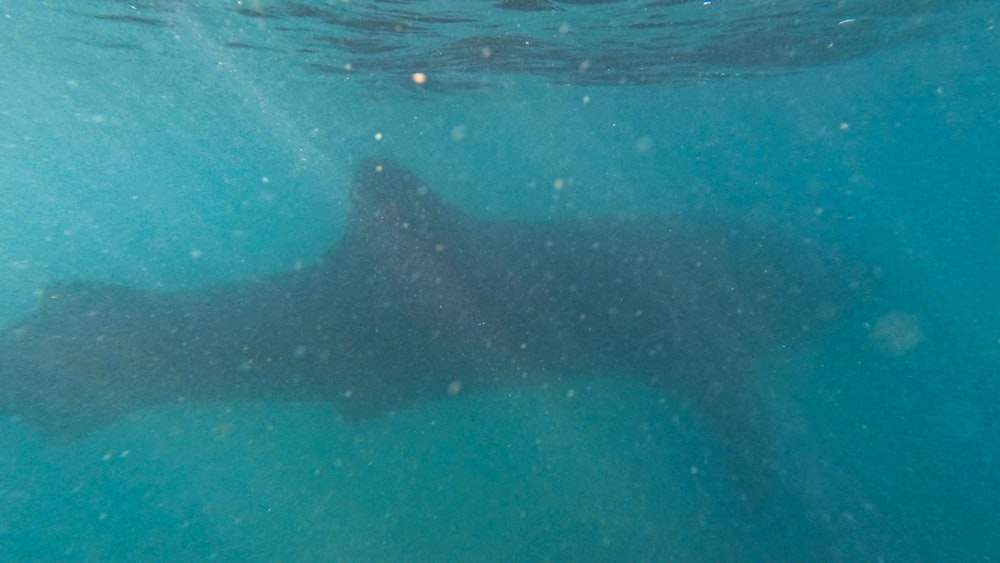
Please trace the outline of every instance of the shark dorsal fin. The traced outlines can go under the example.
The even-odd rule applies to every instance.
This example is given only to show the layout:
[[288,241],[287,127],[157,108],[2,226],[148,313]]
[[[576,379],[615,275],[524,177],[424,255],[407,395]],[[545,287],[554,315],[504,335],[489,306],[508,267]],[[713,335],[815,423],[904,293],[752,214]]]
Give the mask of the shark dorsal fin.
[[421,238],[433,237],[437,226],[453,222],[464,222],[465,216],[461,211],[440,199],[434,191],[410,170],[388,159],[368,159],[363,161],[355,178],[351,194],[355,218],[362,222],[376,225],[383,229],[404,229]]

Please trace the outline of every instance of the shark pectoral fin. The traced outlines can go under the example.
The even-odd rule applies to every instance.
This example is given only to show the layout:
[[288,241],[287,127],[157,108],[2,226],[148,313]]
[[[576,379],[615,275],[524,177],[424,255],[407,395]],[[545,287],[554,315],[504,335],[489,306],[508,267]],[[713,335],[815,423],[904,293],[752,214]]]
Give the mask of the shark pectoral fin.
[[327,398],[333,403],[339,415],[347,421],[360,422],[395,413],[421,402],[449,397],[448,383],[442,374],[426,373],[418,368],[407,369],[403,367],[389,371],[382,371],[366,365],[360,365],[339,371],[335,376],[336,384],[330,388]]
[[745,508],[752,511],[759,507],[775,484],[775,467],[773,462],[771,428],[759,390],[751,378],[740,369],[726,369],[723,378],[717,375],[701,383],[690,398],[711,434],[717,441],[727,475],[734,492],[741,500]]

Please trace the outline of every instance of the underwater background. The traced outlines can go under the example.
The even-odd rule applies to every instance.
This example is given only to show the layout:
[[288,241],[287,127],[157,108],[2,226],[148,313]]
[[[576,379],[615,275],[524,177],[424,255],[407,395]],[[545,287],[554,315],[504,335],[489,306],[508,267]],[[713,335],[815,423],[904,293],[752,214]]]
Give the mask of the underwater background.
[[0,318],[6,326],[35,310],[41,289],[59,280],[102,280],[162,292],[248,278],[314,261],[340,236],[350,208],[347,191],[359,160],[376,154],[397,159],[462,208],[480,217],[549,220],[582,216],[673,213],[713,206],[810,228],[878,277],[877,301],[808,354],[761,370],[780,418],[788,487],[762,515],[746,516],[727,487],[724,471],[691,472],[691,462],[713,439],[693,422],[680,434],[675,420],[694,420],[683,404],[665,407],[647,387],[600,379],[573,393],[558,385],[458,397],[360,424],[341,421],[331,405],[256,402],[165,406],[142,411],[72,444],[48,444],[28,422],[0,416],[0,560],[402,560],[563,561],[874,560],[997,561],[1000,555],[1000,230],[1000,48],[992,2],[699,2],[534,0],[393,2],[4,2],[0,6]]

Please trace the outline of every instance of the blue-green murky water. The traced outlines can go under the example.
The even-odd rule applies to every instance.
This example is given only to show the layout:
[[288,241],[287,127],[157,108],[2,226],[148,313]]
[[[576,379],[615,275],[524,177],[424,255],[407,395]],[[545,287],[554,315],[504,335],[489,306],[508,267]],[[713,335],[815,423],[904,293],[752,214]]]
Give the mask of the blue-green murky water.
[[59,279],[98,279],[161,291],[233,280],[311,262],[336,241],[349,210],[347,190],[358,159],[386,154],[410,166],[462,208],[484,217],[550,219],[581,215],[671,212],[716,205],[789,223],[818,223],[822,238],[879,275],[878,302],[809,353],[758,368],[777,414],[786,485],[759,514],[745,515],[728,490],[723,469],[693,472],[691,461],[715,446],[682,404],[665,404],[647,388],[614,380],[460,397],[358,425],[340,421],[331,405],[253,403],[166,406],[141,412],[70,445],[47,445],[27,422],[0,421],[0,560],[600,560],[693,561],[794,559],[988,561],[1000,559],[999,489],[1000,249],[1000,49],[996,18],[989,2],[849,3],[601,3],[525,2],[279,3],[86,2],[65,6],[31,2],[0,3],[0,315],[7,324],[34,310],[39,289]]

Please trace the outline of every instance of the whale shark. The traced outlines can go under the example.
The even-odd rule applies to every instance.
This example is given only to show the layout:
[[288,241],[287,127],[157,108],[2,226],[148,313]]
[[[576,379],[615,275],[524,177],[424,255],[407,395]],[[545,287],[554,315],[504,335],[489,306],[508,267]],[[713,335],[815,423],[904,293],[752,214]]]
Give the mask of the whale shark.
[[594,377],[630,378],[686,403],[720,445],[732,478],[749,488],[770,464],[769,416],[755,374],[769,354],[814,338],[857,302],[858,280],[840,257],[811,239],[727,216],[586,217],[557,221],[487,220],[446,201],[411,170],[387,158],[361,161],[350,192],[352,208],[342,237],[314,263],[290,271],[196,289],[160,293],[89,280],[60,283],[46,289],[35,312],[0,332],[0,411],[33,425],[51,442],[73,441],[134,412],[157,405],[198,401],[330,401],[345,420],[360,421],[468,393]]

